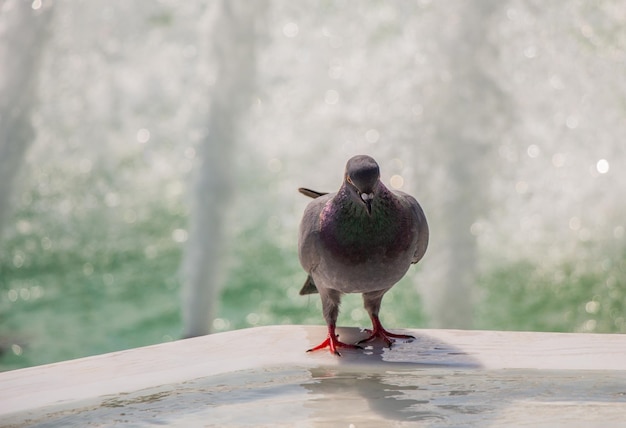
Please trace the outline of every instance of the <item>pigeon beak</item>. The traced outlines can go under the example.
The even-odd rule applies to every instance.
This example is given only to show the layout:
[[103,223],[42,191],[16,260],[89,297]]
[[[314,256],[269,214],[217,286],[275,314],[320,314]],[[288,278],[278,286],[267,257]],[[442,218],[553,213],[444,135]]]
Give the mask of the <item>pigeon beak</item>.
[[372,201],[374,197],[374,193],[361,193],[360,195],[366,206],[367,211],[369,216],[370,214],[371,216],[372,205]]

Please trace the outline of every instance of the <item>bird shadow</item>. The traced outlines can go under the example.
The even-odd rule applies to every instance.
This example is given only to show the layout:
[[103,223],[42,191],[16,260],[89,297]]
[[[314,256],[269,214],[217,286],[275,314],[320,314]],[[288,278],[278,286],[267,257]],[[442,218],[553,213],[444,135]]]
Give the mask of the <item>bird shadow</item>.
[[[396,339],[390,348],[383,341],[378,339],[359,345],[364,349],[340,349],[341,357],[336,357],[336,362],[340,365],[353,365],[382,366],[387,367],[403,365],[414,368],[420,366],[429,367],[438,366],[451,368],[478,369],[483,367],[479,361],[463,350],[426,334],[410,331],[409,334],[416,337],[412,339]],[[338,327],[336,331],[341,341],[345,343],[357,343],[368,335],[361,329],[353,327]],[[328,351],[321,350],[310,354],[314,358],[319,359],[320,363],[329,358]],[[308,331],[310,344],[317,340],[317,331]]]
[[[461,349],[426,335],[409,332],[414,335],[415,339],[398,339],[389,347],[381,340],[375,340],[362,345],[363,349],[341,349],[341,357],[330,355],[328,351],[321,350],[311,355],[320,365],[309,369],[313,381],[303,386],[316,396],[325,398],[321,400],[309,400],[307,405],[322,421],[326,415],[335,412],[345,415],[346,411],[345,397],[358,397],[363,399],[357,407],[353,404],[349,407],[355,422],[367,422],[365,415],[375,413],[387,420],[433,422],[447,419],[437,407],[432,405],[427,386],[431,383],[440,384],[445,376],[459,371],[481,369],[482,365],[474,358]],[[357,328],[344,328],[336,328],[341,341],[347,343],[356,343],[366,337],[366,333]],[[460,390],[451,389],[446,393],[458,396],[467,393],[467,387]],[[314,342],[317,338],[309,337],[310,342]],[[335,359],[330,363],[329,358]]]

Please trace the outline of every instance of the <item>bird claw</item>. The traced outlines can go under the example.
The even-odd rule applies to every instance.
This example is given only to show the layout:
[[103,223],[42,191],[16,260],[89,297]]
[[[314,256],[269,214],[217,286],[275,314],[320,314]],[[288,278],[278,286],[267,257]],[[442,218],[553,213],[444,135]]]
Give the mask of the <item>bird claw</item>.
[[316,351],[322,349],[329,348],[330,352],[338,356],[342,356],[336,348],[359,349],[364,349],[360,346],[351,344],[347,344],[339,341],[336,336],[328,336],[322,343],[312,348],[307,350],[306,352],[311,352]]
[[376,339],[379,338],[383,340],[390,349],[396,338],[401,339],[415,339],[415,337],[410,335],[398,334],[392,333],[382,328],[371,330],[368,329],[363,330],[371,334],[367,338],[360,340],[357,344],[367,343]]

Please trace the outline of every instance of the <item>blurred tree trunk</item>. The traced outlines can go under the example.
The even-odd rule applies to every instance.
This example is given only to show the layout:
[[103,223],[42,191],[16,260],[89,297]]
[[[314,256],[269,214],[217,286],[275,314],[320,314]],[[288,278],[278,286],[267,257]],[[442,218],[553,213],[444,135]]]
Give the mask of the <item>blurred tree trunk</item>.
[[260,1],[250,2],[243,0],[222,0],[219,5],[212,32],[213,60],[217,69],[216,78],[210,94],[210,108],[205,136],[197,149],[198,160],[193,186],[189,238],[183,262],[183,333],[186,338],[209,334],[215,310],[222,257],[225,245],[224,241],[225,216],[234,190],[232,185],[235,162],[233,154],[240,135],[241,121],[252,101],[256,64],[257,29],[265,11],[266,3]]
[[456,1],[456,19],[443,46],[447,60],[447,76],[439,92],[439,104],[434,119],[435,139],[441,150],[439,157],[445,171],[442,212],[439,220],[443,228],[439,230],[435,252],[438,262],[436,267],[441,283],[427,285],[434,290],[425,295],[432,326],[440,328],[471,328],[473,319],[473,289],[477,272],[477,227],[473,225],[489,211],[490,176],[492,157],[511,123],[512,106],[498,84],[498,40],[494,30],[498,17],[497,12],[507,5],[499,0],[482,0],[472,2]]
[[52,15],[52,5],[20,0],[8,0],[0,4],[0,234],[11,215],[11,201],[16,178],[28,148],[32,143],[35,135],[31,121],[31,113],[36,101],[37,83],[39,64]]

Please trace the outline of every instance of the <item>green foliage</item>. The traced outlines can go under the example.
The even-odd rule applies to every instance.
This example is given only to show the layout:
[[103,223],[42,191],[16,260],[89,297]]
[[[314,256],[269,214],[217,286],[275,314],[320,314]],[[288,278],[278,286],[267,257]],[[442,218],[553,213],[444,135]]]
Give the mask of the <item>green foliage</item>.
[[295,248],[281,248],[273,241],[267,228],[253,225],[251,229],[244,231],[237,239],[235,253],[237,258],[222,292],[220,316],[229,322],[231,328],[239,328],[278,323],[291,324],[314,318],[317,311],[313,308],[308,308],[303,304],[305,300],[295,298],[305,277],[298,264]]
[[[135,205],[125,200],[123,211],[134,210],[134,215],[126,218],[117,208],[101,203],[115,186],[70,179],[76,187],[65,196],[78,208],[67,212],[53,202],[62,198],[51,191],[43,195],[38,187],[28,193],[0,250],[0,344],[4,352],[0,360],[1,369],[12,369],[162,342],[179,338],[181,329],[178,273],[182,246],[172,239],[172,231],[186,222],[181,210],[172,209],[172,202],[163,199]],[[602,259],[566,260],[554,268],[526,261],[502,264],[484,272],[477,286],[484,297],[477,307],[476,328],[541,331],[626,332],[624,305],[626,301],[626,253],[622,252]],[[296,236],[281,236],[281,221],[267,221],[269,213],[251,219],[235,238],[229,251],[237,256],[228,270],[214,327],[218,331],[273,324],[323,324],[319,297],[297,295],[305,276],[297,261]],[[426,327],[419,296],[409,275],[390,291],[384,299],[381,315],[386,327]],[[359,295],[346,295],[339,320],[341,325],[370,327]],[[88,196],[82,185],[101,189],[89,195],[95,200],[85,208],[77,200]]]
[[496,267],[481,277],[479,287],[485,297],[478,307],[477,316],[477,327],[486,329],[573,332],[622,333],[626,332],[626,282],[624,274],[626,270],[626,254],[622,253],[609,257],[600,262],[596,260],[566,260],[556,267],[549,268],[526,261],[519,261]]
[[0,251],[0,369],[18,368],[156,343],[177,338],[180,330],[180,314],[178,294],[178,270],[181,248],[171,237],[172,231],[185,220],[164,201],[151,202],[132,198],[120,202],[119,180],[132,166],[118,168],[118,178],[106,179],[111,176],[102,172],[78,175],[60,169],[40,170],[38,181],[21,196],[22,203],[15,215],[15,224],[6,231]]

